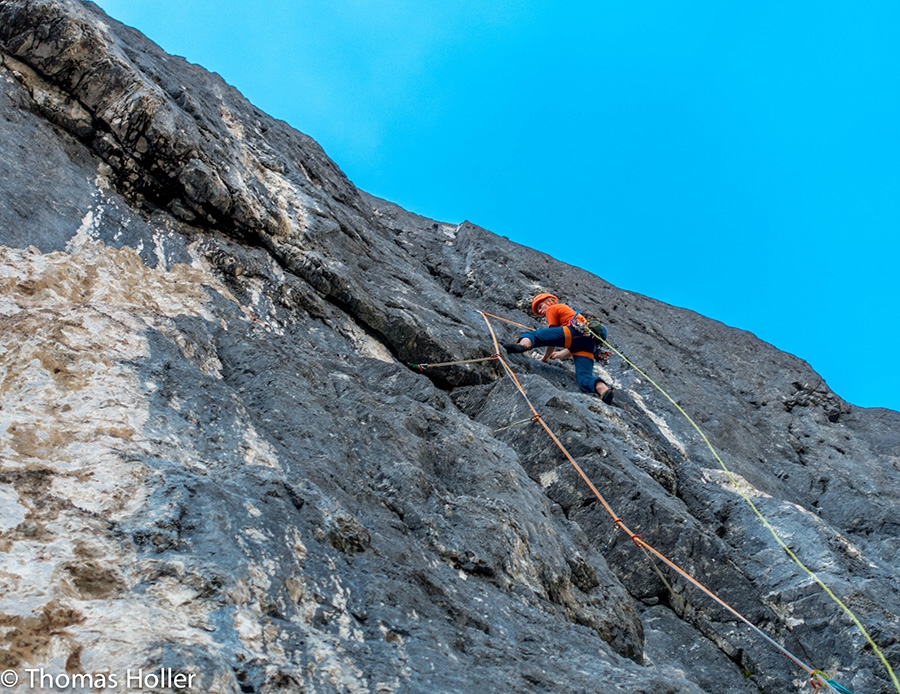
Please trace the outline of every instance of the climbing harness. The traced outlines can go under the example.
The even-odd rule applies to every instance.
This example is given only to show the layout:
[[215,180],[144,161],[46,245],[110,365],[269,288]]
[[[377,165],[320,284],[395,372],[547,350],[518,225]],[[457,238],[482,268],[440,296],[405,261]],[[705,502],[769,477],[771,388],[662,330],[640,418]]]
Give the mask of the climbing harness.
[[569,326],[574,328],[585,335],[590,335],[595,337],[599,334],[605,339],[607,336],[607,330],[599,318],[589,316],[576,309],[575,316],[569,322]]
[[608,332],[606,327],[599,318],[587,315],[576,309],[575,314],[568,322],[567,327],[578,331],[581,335],[592,337],[594,344],[593,354],[595,360],[605,366],[608,365],[610,358],[614,353],[603,349],[603,344],[598,338],[599,335],[604,341],[608,336]]
[[[505,372],[511,379],[533,415],[531,419],[511,424],[495,431],[499,432],[525,423],[538,422],[569,462],[613,520],[614,527],[624,532],[647,556],[652,566],[669,590],[674,592],[654,561],[655,557],[737,618],[810,676],[810,684],[815,691],[824,688],[839,694],[853,694],[850,690],[826,675],[823,671],[812,668],[767,634],[686,571],[642,539],[640,535],[633,532],[614,511],[596,487],[546,423],[529,399],[523,387],[507,362],[500,355],[500,346],[490,318],[528,330],[532,327],[483,311],[481,313],[490,333],[495,351],[491,357],[435,364],[410,365],[419,368],[486,361],[499,361]],[[596,326],[585,329],[598,343],[607,348],[609,354],[615,354],[651,384],[678,410],[698,433],[735,487],[776,541],[799,567],[810,576],[839,607],[849,616],[883,664],[900,694],[900,684],[891,666],[857,617],[812,570],[805,566],[779,535],[738,483],[702,430],[680,405],[658,384],[606,340],[606,332],[597,330]]]

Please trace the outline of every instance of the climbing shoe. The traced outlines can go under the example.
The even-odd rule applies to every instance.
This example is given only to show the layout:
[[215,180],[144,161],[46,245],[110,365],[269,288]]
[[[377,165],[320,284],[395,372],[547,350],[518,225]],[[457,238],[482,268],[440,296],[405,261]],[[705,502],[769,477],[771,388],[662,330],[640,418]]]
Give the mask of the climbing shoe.
[[601,397],[602,402],[608,405],[612,405],[614,400],[613,389],[611,386]]
[[524,346],[517,343],[505,343],[502,345],[508,353],[517,354],[523,353],[529,351],[530,348]]

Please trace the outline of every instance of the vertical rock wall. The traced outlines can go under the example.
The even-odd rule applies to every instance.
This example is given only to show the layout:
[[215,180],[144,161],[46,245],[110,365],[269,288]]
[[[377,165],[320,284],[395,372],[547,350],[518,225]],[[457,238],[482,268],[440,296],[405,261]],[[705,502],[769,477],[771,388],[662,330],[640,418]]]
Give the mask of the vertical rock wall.
[[[546,287],[603,315],[615,342],[696,417],[742,486],[790,545],[859,616],[895,667],[898,663],[897,499],[900,479],[900,414],[854,408],[837,398],[808,366],[745,333],[631,293],[469,224],[451,225],[420,218],[357,190],[312,140],[259,112],[217,77],[169,55],[85,2],[6,0],[0,4],[0,567],[0,665],[21,678],[13,691],[33,691],[29,676],[69,677],[68,686],[125,687],[137,671],[193,674],[194,680],[162,689],[225,692],[789,692],[801,687],[804,674],[756,635],[668,570],[663,580],[609,518],[539,427],[517,424],[530,414],[496,362],[418,371],[406,365],[489,355],[492,348],[481,310],[529,324],[528,297]],[[776,546],[694,431],[643,377],[615,358],[602,373],[619,388],[617,409],[577,392],[570,368],[519,357],[510,360],[542,416],[628,524],[812,666],[828,669],[854,691],[893,692],[885,669],[834,603]]]

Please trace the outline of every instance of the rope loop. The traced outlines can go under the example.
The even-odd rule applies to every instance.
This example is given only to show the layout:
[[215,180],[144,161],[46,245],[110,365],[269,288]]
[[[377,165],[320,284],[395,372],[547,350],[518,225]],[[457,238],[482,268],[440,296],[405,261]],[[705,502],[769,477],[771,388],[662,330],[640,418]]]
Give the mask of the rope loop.
[[531,419],[531,422],[536,422],[542,419],[542,415],[538,413],[535,413]]

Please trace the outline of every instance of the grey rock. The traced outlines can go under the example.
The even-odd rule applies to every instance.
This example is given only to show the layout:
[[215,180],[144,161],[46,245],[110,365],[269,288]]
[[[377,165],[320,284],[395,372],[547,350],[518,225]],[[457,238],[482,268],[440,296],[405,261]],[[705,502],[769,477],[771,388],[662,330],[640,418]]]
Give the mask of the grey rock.
[[[604,318],[615,344],[644,374],[616,356],[603,372],[618,390],[614,409],[576,391],[571,366],[508,357],[534,406],[624,522],[796,655],[858,692],[893,692],[886,670],[845,615],[772,539],[698,435],[648,379],[658,382],[695,418],[744,490],[797,555],[854,610],[894,667],[898,667],[900,413],[855,408],[833,394],[807,364],[743,332],[629,292],[470,224],[436,223],[357,190],[314,141],[260,112],[219,78],[163,51],[89,4],[70,0],[7,0],[0,4],[0,422],[0,546],[6,587],[0,597],[0,667],[90,673],[166,668],[195,674],[195,692],[790,692],[802,685],[804,673],[745,625],[668,568],[652,562],[623,534],[537,423],[496,360],[419,370],[408,365],[489,357],[494,349],[482,311],[530,325],[529,296],[545,288]],[[503,342],[518,329],[492,320]]]

